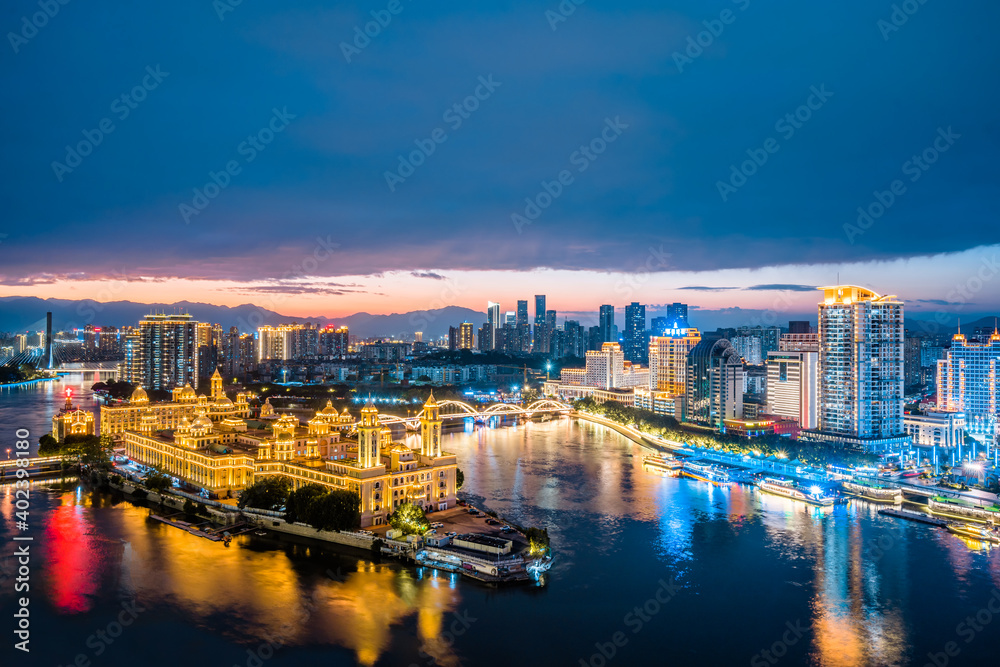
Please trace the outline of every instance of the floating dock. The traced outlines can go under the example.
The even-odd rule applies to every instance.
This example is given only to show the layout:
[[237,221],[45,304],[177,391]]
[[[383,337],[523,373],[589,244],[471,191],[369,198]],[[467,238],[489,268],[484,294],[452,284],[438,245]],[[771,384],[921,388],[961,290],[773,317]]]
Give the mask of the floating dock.
[[878,511],[879,514],[918,522],[945,528],[950,523],[944,520],[927,515],[926,513],[909,510],[894,508],[885,508]]

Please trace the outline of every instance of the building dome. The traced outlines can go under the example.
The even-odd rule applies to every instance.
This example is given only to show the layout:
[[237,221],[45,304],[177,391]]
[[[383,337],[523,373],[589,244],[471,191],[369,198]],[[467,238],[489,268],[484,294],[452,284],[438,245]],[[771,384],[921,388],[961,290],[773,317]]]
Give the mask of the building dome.
[[192,428],[196,429],[213,428],[213,422],[208,418],[204,412],[200,412],[193,421],[191,425]]
[[191,422],[186,416],[182,416],[177,426],[177,430],[182,431],[188,431],[191,427]]
[[431,391],[428,399],[424,406],[425,407],[436,407],[437,403],[433,395],[433,391]]
[[215,400],[216,407],[223,408],[233,408],[233,403],[227,396],[221,396]]
[[130,402],[134,404],[148,403],[149,400],[146,392],[141,386],[137,386],[131,395]]
[[401,444],[397,444],[390,447],[390,452],[401,453],[412,453],[411,449],[405,445]]
[[322,414],[335,416],[337,413],[336,409],[332,406],[332,400],[328,400],[326,405],[321,411]]

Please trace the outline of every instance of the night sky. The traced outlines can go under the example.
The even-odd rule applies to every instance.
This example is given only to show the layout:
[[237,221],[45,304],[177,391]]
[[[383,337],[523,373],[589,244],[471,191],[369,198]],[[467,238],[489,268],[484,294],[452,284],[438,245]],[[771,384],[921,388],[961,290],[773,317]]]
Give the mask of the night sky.
[[488,298],[513,311],[515,299],[545,293],[559,312],[594,311],[599,303],[686,301],[719,312],[732,308],[814,312],[815,287],[840,280],[899,295],[913,311],[991,314],[1000,306],[997,127],[1000,3],[955,0],[888,1],[782,2],[712,0],[661,2],[434,2],[377,0],[358,3],[184,1],[154,4],[70,2],[35,30],[36,1],[12,0],[1,9],[4,168],[0,238],[0,295],[260,304],[288,314],[337,316],[358,311],[384,313],[451,304],[483,309]]

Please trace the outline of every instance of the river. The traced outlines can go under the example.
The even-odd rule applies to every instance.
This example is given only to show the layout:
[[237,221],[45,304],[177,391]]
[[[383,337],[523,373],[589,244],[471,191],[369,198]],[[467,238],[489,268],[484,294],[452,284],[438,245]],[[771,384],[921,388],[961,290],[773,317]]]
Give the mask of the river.
[[[642,471],[640,448],[606,427],[560,419],[496,429],[469,427],[444,435],[444,449],[455,452],[465,475],[464,497],[522,524],[548,527],[557,558],[544,586],[494,589],[451,575],[409,568],[394,562],[373,563],[363,554],[248,535],[236,539],[230,548],[145,519],[149,510],[71,485],[32,488],[28,531],[16,531],[13,488],[0,486],[0,597],[3,665],[247,665],[573,665],[888,665],[929,664],[994,665],[1000,644],[1000,621],[989,608],[1000,610],[1000,549],[977,550],[940,529],[880,517],[874,506],[858,501],[830,510],[819,510],[743,487],[721,488],[690,480],[664,478]],[[97,410],[85,379],[72,377],[0,392],[0,448],[13,447],[15,428],[29,428],[33,442],[46,431],[68,385],[79,404]],[[15,597],[15,535],[30,536],[30,655],[13,649]]]

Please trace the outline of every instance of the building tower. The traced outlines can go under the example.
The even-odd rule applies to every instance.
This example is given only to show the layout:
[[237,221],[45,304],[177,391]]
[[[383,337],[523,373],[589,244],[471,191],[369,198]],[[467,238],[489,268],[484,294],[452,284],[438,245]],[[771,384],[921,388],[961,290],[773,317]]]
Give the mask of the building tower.
[[223,386],[223,379],[217,367],[210,379],[210,395],[212,399],[225,398],[225,392]]
[[601,343],[608,342],[618,342],[614,332],[614,305],[601,305],[599,311],[599,323]]
[[633,302],[625,308],[625,325],[624,348],[625,358],[632,363],[646,363],[648,359],[648,339],[646,333],[646,319],[645,306],[637,302]]
[[837,437],[839,442],[848,442],[870,449],[896,444],[886,441],[903,435],[904,330],[903,303],[894,296],[883,296],[863,287],[848,285],[822,287],[825,299],[818,305],[818,354],[819,398],[818,425],[820,431]]
[[378,411],[369,397],[368,401],[361,411],[361,422],[358,428],[358,463],[361,468],[371,468],[381,464],[380,453],[381,427],[378,417]]
[[441,457],[441,449],[442,420],[440,416],[440,410],[432,391],[425,405],[421,419],[421,454],[430,457]]

